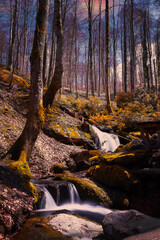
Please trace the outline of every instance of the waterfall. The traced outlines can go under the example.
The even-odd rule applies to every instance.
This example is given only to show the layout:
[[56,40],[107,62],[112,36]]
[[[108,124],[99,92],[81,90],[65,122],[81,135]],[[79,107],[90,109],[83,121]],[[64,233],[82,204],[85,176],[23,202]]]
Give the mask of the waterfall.
[[56,206],[56,204],[52,196],[49,192],[44,186],[43,189],[42,189],[44,193],[43,197],[41,201],[40,208],[43,209],[51,209]]
[[97,144],[101,151],[102,150],[106,152],[110,151],[114,152],[116,149],[120,144],[119,137],[114,134],[103,132],[93,125],[91,127],[91,132],[95,139],[96,144]]
[[[87,212],[103,215],[105,215],[111,212],[112,210],[105,208],[101,206],[95,206],[88,203],[86,203],[80,204],[80,198],[78,192],[76,188],[73,183],[68,183],[68,185],[66,187],[69,197],[69,202],[67,199],[67,203],[65,203],[59,206],[60,205],[57,205],[49,191],[44,187],[44,183],[43,185],[39,185],[38,183],[38,187],[42,189],[44,193],[42,200],[41,199],[40,209],[34,211],[44,214],[48,214],[46,213],[48,212],[50,216],[50,212],[54,211],[58,211],[63,210]],[[61,192],[60,188],[58,189],[58,187],[61,185],[57,185],[57,187],[58,191],[57,192],[58,196],[55,196],[59,203],[60,202]]]
[[78,203],[80,202],[80,198],[77,190],[74,184],[70,183],[68,186],[70,199],[71,204]]

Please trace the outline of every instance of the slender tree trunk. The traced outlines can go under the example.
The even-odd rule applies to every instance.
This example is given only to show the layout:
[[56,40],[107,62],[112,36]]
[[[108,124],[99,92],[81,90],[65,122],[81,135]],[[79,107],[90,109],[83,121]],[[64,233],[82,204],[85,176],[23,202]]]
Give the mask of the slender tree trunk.
[[54,3],[54,7],[55,25],[55,32],[57,40],[56,59],[55,65],[55,69],[53,77],[50,85],[44,96],[44,105],[45,107],[52,106],[55,96],[58,90],[61,89],[62,85],[62,81],[63,67],[62,63],[63,53],[63,37],[62,28],[61,17],[61,13],[60,0],[55,0]]
[[91,89],[91,93],[93,97],[94,95],[94,91],[93,76],[92,55],[93,55],[92,46],[92,14],[93,0],[88,0],[88,13],[89,29],[88,27],[89,31],[89,73],[90,79]]
[[48,53],[47,55],[48,51],[47,38],[47,33],[46,31],[45,42],[44,46],[43,61],[43,84],[45,88],[47,84],[47,59]]
[[11,155],[11,159],[17,160],[21,157],[22,151],[27,161],[30,156],[32,149],[37,138],[43,125],[44,120],[43,111],[43,83],[42,79],[43,59],[44,44],[45,36],[46,26],[48,18],[49,6],[49,0],[39,0],[39,4],[36,21],[36,26],[32,51],[30,59],[31,63],[31,76],[30,97],[30,101],[28,114],[26,123],[22,133],[20,136],[11,148],[8,153]]
[[78,87],[77,76],[78,78],[77,73],[77,56],[78,58],[77,49],[77,0],[76,0],[75,5],[75,9],[74,24],[74,35],[75,49],[74,48],[75,52],[74,54],[75,56],[75,70],[74,68],[75,72],[75,78],[74,76],[75,82],[75,88],[76,98],[78,98]]
[[150,89],[149,78],[149,76],[147,62],[148,57],[147,44],[146,28],[146,12],[144,12],[143,25],[142,43],[142,48],[143,62],[143,66],[144,82],[144,87],[146,90],[146,85],[148,89]]
[[153,79],[152,64],[152,55],[151,42],[150,27],[150,16],[149,5],[149,1],[147,0],[147,4],[148,12],[147,16],[148,14],[147,19],[148,20],[147,23],[148,21],[147,32],[148,48],[149,65],[150,78],[151,86],[152,88],[153,86]]
[[49,86],[51,82],[53,70],[54,65],[53,61],[54,55],[55,38],[55,24],[54,20],[55,16],[53,16],[52,29],[52,38],[51,51],[49,65],[48,80],[48,81],[47,85]]
[[[18,4],[18,0],[15,0],[15,5],[14,9],[13,20],[11,15],[11,20],[12,28],[10,25],[10,34],[11,32],[10,41],[9,49],[8,62],[8,66],[11,70],[12,69],[13,59],[13,51],[15,40],[17,20],[17,12]],[[12,11],[12,7],[11,6],[11,11]],[[12,0],[11,3],[12,5]],[[11,13],[12,16],[12,12]]]
[[99,38],[98,42],[99,50],[98,48],[99,52],[98,50],[99,58],[99,74],[98,89],[98,97],[100,97],[101,89],[101,10],[102,0],[100,0],[99,3]]
[[109,67],[110,63],[110,52],[109,48],[110,44],[108,43],[110,43],[109,32],[109,2],[108,0],[104,1],[106,2],[105,15],[105,23],[106,33],[105,37],[106,47],[106,62],[105,66],[106,80],[106,97],[107,109],[108,113],[112,113],[112,111],[110,99],[109,81],[110,71],[109,72],[110,65]]
[[86,98],[88,98],[89,94],[89,59],[90,61],[89,56],[89,45],[88,48],[88,59],[86,63],[86,69],[87,67],[86,72]]
[[116,93],[117,78],[117,71],[116,66],[117,68],[116,57],[116,41],[115,26],[115,0],[113,0],[113,49],[114,59],[113,59],[114,61],[113,66],[114,64],[114,69],[113,67],[114,73],[114,96],[115,98],[117,91]]
[[124,2],[124,15],[123,13],[124,21],[124,33],[123,40],[124,42],[123,41],[124,55],[124,90],[126,94],[127,92],[127,41],[126,26],[126,0]]
[[131,15],[130,30],[131,28],[130,33],[130,42],[131,46],[130,61],[130,77],[131,87],[131,91],[135,90],[134,89],[135,81],[134,73],[135,75],[135,48],[134,33],[134,0],[131,0]]
[[16,69],[19,70],[20,70],[20,44],[21,46],[20,41],[21,41],[19,29],[19,22],[21,10],[21,0],[19,0],[19,4],[18,2],[19,7],[18,11],[17,24],[17,46],[16,61],[17,59],[16,64]]
[[155,59],[153,59],[154,72],[155,84],[155,88],[156,94],[158,91],[158,83],[157,78],[156,65]]
[[29,0],[25,0],[24,16],[24,44],[23,59],[23,65],[22,69],[24,73],[26,63],[27,47],[28,34],[28,30],[29,16],[29,8],[30,8],[29,4]]

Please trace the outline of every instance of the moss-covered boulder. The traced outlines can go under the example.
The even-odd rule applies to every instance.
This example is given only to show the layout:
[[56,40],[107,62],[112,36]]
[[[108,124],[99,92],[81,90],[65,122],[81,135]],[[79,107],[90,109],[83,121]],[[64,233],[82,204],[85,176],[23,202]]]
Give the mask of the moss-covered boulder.
[[[91,162],[89,160],[91,157],[100,155],[101,153],[102,155],[102,152],[98,150],[84,150],[80,152],[73,156],[74,161],[77,167],[77,169],[78,171],[87,169],[91,166]],[[71,155],[72,157],[72,154]]]
[[102,205],[109,208],[112,203],[109,197],[105,191],[100,187],[98,186],[93,182],[87,179],[82,179],[75,177],[72,175],[68,173],[63,173],[65,174],[60,174],[55,177],[54,179],[56,180],[60,180],[67,181],[73,183],[76,187],[79,193],[80,197],[82,201],[87,201]]
[[92,142],[90,133],[86,131],[86,132],[82,130],[81,125],[81,121],[69,115],[65,112],[63,112],[60,108],[56,107],[53,107],[53,109],[47,109],[46,111],[44,128],[43,129],[44,133],[51,137],[52,137],[62,142],[67,144],[84,145],[92,145]]
[[36,218],[32,218],[26,221],[25,225],[24,226],[21,230],[21,231],[14,235],[13,240],[29,240],[33,239],[46,240],[50,239],[55,240],[59,239],[60,240],[64,240],[71,239],[67,237],[67,238],[63,236],[63,234],[56,230],[50,225],[48,224],[49,220],[49,218],[42,217],[38,217]]
[[133,176],[130,171],[120,166],[116,165],[110,166],[112,165],[106,165],[105,163],[101,163],[97,165],[92,167],[88,170],[88,176],[90,176],[93,180],[97,181],[102,184],[104,185],[102,186],[108,187],[115,188],[127,191],[131,191],[135,189],[138,186],[139,180],[134,177]]
[[107,153],[101,154],[97,156],[95,156],[89,159],[89,161],[91,165],[95,165],[99,163],[103,162],[106,164],[112,165],[114,164],[118,164],[125,167],[132,167],[141,166],[145,166],[145,160],[146,150],[142,150],[144,149],[140,150],[135,150],[132,152],[125,152]]

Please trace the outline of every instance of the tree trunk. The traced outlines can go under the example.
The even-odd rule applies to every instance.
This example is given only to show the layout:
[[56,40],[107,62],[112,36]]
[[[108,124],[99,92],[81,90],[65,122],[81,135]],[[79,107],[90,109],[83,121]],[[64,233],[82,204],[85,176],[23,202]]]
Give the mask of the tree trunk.
[[44,120],[43,109],[43,83],[42,79],[43,59],[43,55],[44,45],[46,26],[48,18],[49,6],[49,0],[39,0],[39,6],[37,14],[36,22],[36,26],[32,51],[30,59],[31,65],[31,76],[30,97],[30,101],[28,114],[26,123],[22,133],[14,144],[9,151],[8,154],[11,154],[11,160],[17,160],[21,157],[22,151],[27,161],[29,159],[32,149],[37,138],[43,125]]
[[[10,35],[11,33],[10,38],[9,52],[8,59],[8,66],[11,70],[12,69],[13,59],[13,51],[15,40],[16,30],[17,16],[18,0],[15,0],[15,4],[13,18],[12,15],[12,6],[11,7],[11,16]],[[11,0],[10,4],[12,5],[12,2]]]
[[98,44],[99,48],[98,51],[99,49],[98,55],[99,53],[99,74],[98,89],[98,97],[100,97],[101,89],[101,10],[102,0],[100,0],[99,5],[99,40]]
[[116,93],[116,89],[117,81],[116,83],[117,79],[117,76],[116,69],[117,71],[116,66],[117,68],[116,64],[117,66],[116,59],[116,41],[115,26],[115,0],[113,0],[113,51],[114,57],[113,61],[114,59],[114,64],[113,64],[114,66],[113,71],[114,69],[114,96],[115,98],[117,91]]
[[63,53],[63,38],[62,27],[60,10],[61,10],[60,4],[60,0],[55,0],[54,3],[54,7],[55,25],[55,32],[57,40],[56,59],[55,65],[55,69],[53,77],[50,85],[44,96],[44,105],[45,107],[52,106],[55,96],[57,92],[62,86],[62,81],[63,67],[62,63]]
[[126,94],[127,92],[127,41],[126,26],[126,0],[125,0],[124,5],[124,15],[123,13],[124,21],[124,33],[123,40],[124,42],[123,41],[124,53],[124,90]]
[[147,39],[146,32],[146,12],[144,12],[143,25],[142,43],[142,48],[143,62],[143,66],[144,82],[144,86],[145,90],[147,85],[148,90],[149,88],[150,90],[149,77],[147,62],[148,57],[147,48],[147,41],[146,37]]
[[109,75],[110,77],[109,71],[110,55],[109,57],[110,53],[109,46],[110,46],[109,41],[110,43],[109,32],[109,2],[110,1],[106,0],[105,17],[105,23],[106,33],[105,37],[106,47],[106,62],[105,66],[106,80],[106,97],[107,109],[108,113],[112,113],[113,112],[111,106],[110,99],[109,82]]
[[135,90],[134,89],[135,79],[134,75],[135,73],[135,48],[134,33],[134,2],[135,1],[131,0],[131,16],[130,29],[131,27],[130,32],[130,42],[131,46],[130,61],[130,75],[131,91]]
[[88,27],[89,31],[89,73],[90,79],[91,89],[91,93],[93,97],[94,95],[94,91],[93,76],[92,55],[93,55],[92,46],[92,14],[93,0],[88,0],[88,13],[89,29]]

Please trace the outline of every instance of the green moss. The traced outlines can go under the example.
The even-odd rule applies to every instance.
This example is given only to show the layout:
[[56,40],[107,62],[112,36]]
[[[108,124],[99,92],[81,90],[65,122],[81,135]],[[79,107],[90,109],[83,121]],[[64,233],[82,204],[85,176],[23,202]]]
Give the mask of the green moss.
[[49,218],[45,217],[38,217],[36,218],[32,218],[26,221],[26,222],[22,229],[16,234],[12,237],[12,240],[29,240],[33,239],[44,240],[68,240],[71,238],[66,238],[58,231],[54,230],[52,226],[48,224],[49,220]]
[[99,164],[91,167],[88,171],[88,175],[92,177],[95,180],[99,182],[105,186],[116,188],[124,190],[128,190],[128,191],[132,190],[133,186],[137,185],[139,183],[138,179],[134,178],[130,171],[120,166],[116,165],[110,166],[112,165],[106,165],[105,163],[101,163]]
[[[15,74],[13,74],[13,84],[16,84],[18,86],[27,89],[25,88],[29,88],[30,85],[21,77],[20,77]],[[0,77],[1,81],[2,81],[9,84],[10,82],[11,76],[11,72],[8,70],[4,68],[0,68]]]
[[38,192],[35,186],[30,182],[31,176],[30,168],[29,167],[26,161],[26,155],[24,149],[21,153],[18,161],[13,161],[8,158],[8,160],[6,157],[5,161],[9,163],[9,165],[8,167],[14,171],[14,172],[20,176],[22,186],[24,186],[30,193],[31,191],[36,203],[38,200]]
[[119,164],[123,166],[127,166],[136,162],[142,163],[138,160],[144,160],[144,159],[146,152],[145,150],[136,150],[134,151],[129,153],[127,152],[121,152],[109,153],[101,154],[97,156],[92,157],[89,159],[89,163],[90,161],[91,165],[95,165],[101,162],[103,162],[107,164]]
[[63,173],[65,174],[60,174],[55,177],[55,180],[62,180],[67,181],[73,183],[76,187],[79,193],[82,200],[94,201],[107,207],[110,207],[111,203],[111,201],[109,197],[105,191],[101,188],[99,187],[93,182],[87,179],[83,179],[77,178],[72,175],[68,173]]

